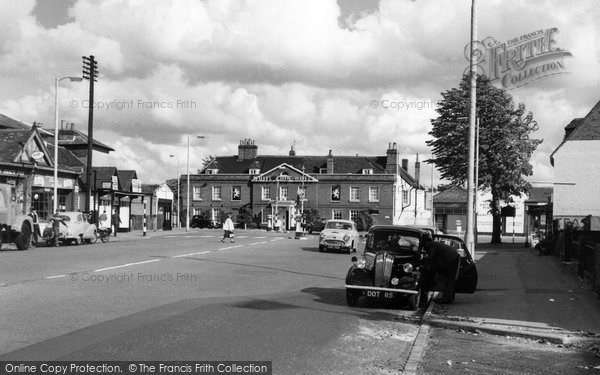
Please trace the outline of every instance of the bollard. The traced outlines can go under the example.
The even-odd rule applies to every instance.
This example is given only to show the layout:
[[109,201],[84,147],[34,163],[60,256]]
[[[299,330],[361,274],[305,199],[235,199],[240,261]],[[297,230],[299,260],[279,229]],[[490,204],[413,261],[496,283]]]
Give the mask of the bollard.
[[144,198],[143,203],[143,236],[145,237],[147,234],[146,215],[146,201]]

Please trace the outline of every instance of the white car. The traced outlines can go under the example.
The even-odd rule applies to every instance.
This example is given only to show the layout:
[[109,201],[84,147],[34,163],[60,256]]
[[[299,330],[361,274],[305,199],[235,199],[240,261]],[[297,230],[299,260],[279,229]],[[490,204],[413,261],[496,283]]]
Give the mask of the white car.
[[324,228],[321,232],[319,240],[319,251],[322,252],[326,250],[336,250],[345,251],[348,253],[355,252],[360,240],[356,225],[352,220],[328,220],[325,224]]
[[[80,245],[82,242],[89,243],[95,243],[97,239],[97,226],[88,222],[86,215],[80,212],[67,211],[52,215],[52,217],[57,217],[61,220],[59,232],[59,241],[65,243],[70,242],[76,245]],[[51,221],[44,231],[44,238],[48,238],[52,236],[52,226]],[[47,239],[48,244],[51,244],[52,239]]]

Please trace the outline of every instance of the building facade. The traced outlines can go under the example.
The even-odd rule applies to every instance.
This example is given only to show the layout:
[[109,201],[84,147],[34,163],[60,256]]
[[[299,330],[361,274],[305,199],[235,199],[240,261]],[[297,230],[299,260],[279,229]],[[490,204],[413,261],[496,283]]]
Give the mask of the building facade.
[[580,223],[581,219],[589,215],[600,217],[600,103],[599,101],[584,118],[575,119],[565,127],[565,134],[562,142],[554,151],[551,156],[551,163],[554,168],[554,191],[553,214],[554,219],[567,220]]
[[[397,144],[390,144],[385,156],[337,156],[330,150],[326,156],[298,156],[293,148],[285,155],[259,155],[256,143],[252,140],[242,140],[238,146],[238,155],[217,157],[199,173],[190,176],[190,216],[203,214],[220,223],[224,213],[232,212],[235,217],[243,207],[251,208],[256,224],[261,227],[270,228],[280,222],[283,228],[289,230],[295,228],[299,213],[306,209],[316,209],[320,217],[331,219],[346,219],[355,220],[362,211],[370,214],[379,224],[429,224],[431,220],[431,210],[425,207],[425,196],[423,188],[419,186],[416,179],[408,173],[408,161],[404,160],[399,166]],[[187,176],[180,176],[182,198],[180,202],[183,213],[187,204]]]

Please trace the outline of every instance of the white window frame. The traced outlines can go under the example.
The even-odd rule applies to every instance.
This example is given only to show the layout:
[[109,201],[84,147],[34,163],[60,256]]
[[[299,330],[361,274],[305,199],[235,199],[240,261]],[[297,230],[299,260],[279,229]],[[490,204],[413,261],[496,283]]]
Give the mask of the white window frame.
[[404,206],[408,205],[409,203],[409,191],[407,190],[403,190],[402,193],[402,201]]
[[289,187],[287,186],[280,186],[279,189],[280,189],[279,194],[279,200],[281,201],[285,201],[289,200]]
[[331,216],[332,219],[337,220],[342,220],[342,216],[343,214],[342,209],[332,209]]
[[211,211],[211,220],[214,222],[218,222],[220,218],[221,214],[221,209],[219,208],[212,208]]
[[193,186],[193,191],[192,200],[195,201],[202,201],[202,187],[200,186]]
[[212,186],[212,192],[211,196],[213,201],[222,201],[222,187],[219,185],[215,185],[217,186]]
[[[356,186],[350,186],[349,189],[349,201],[352,202],[360,202],[360,187]],[[356,197],[353,197],[353,191],[357,192],[356,193]]]
[[261,189],[261,200],[264,201],[270,201],[270,186],[262,186]]
[[[351,220],[357,223],[357,220],[356,220],[360,213],[360,210],[352,209],[350,210],[349,211],[349,220]],[[352,217],[355,216],[354,218]]]
[[368,198],[369,202],[379,202],[380,198],[380,191],[378,186],[370,186],[369,189],[369,196]]

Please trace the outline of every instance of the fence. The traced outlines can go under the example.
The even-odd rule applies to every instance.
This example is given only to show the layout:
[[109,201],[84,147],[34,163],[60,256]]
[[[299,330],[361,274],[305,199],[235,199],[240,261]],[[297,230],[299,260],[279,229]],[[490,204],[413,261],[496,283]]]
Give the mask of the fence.
[[575,259],[578,263],[578,276],[590,283],[596,293],[600,296],[600,231],[583,231],[566,229],[558,232],[559,234],[556,246],[556,254],[566,261]]

